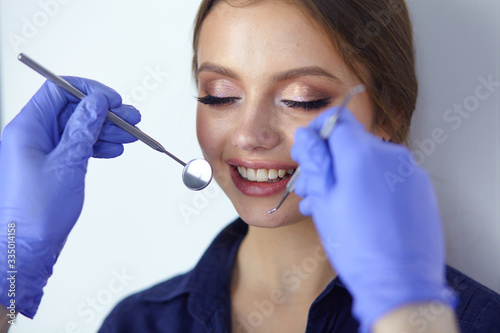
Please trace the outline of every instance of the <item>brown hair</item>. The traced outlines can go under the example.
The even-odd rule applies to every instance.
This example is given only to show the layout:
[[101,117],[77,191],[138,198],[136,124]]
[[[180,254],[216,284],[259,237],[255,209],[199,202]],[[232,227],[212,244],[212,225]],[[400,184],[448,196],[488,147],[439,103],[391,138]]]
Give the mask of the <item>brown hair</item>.
[[[374,124],[380,126],[390,135],[392,142],[408,144],[408,135],[412,114],[415,108],[418,91],[418,85],[416,75],[411,22],[404,0],[351,0],[347,1],[335,0],[295,0],[294,3],[305,9],[316,24],[323,29],[335,48],[339,51],[347,65],[366,87],[376,108]],[[200,32],[202,24],[212,8],[219,0],[202,0],[195,22],[193,41],[193,71],[197,80],[197,55]],[[239,0],[238,3],[249,4],[263,0]],[[229,3],[236,1],[222,0]]]

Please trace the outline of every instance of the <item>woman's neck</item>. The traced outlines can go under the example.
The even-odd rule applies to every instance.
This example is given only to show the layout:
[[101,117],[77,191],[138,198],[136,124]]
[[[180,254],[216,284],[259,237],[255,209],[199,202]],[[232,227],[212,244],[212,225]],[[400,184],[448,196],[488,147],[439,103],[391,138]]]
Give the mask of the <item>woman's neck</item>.
[[248,232],[241,244],[238,252],[233,275],[232,291],[241,290],[265,297],[273,294],[285,297],[289,303],[297,302],[301,303],[305,302],[312,303],[336,275],[329,263],[324,253],[312,220],[308,220],[288,226],[276,228],[261,228],[249,226]]

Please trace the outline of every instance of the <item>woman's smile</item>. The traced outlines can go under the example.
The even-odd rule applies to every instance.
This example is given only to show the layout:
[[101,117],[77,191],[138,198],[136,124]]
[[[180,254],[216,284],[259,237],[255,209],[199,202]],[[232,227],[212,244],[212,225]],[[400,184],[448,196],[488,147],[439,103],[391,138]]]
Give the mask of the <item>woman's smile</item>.
[[287,184],[290,177],[296,169],[296,165],[269,161],[252,161],[237,159],[229,159],[228,162],[232,180],[237,189],[244,195],[256,197],[266,197],[274,195],[283,191]]

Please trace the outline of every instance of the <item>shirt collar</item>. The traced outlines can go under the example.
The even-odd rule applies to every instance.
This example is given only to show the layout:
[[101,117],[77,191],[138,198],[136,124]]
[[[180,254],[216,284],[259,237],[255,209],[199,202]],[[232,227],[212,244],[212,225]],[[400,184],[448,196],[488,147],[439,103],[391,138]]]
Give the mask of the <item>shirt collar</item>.
[[[157,288],[146,297],[151,301],[164,302],[183,294],[189,294],[188,307],[191,314],[206,323],[212,321],[216,312],[220,312],[222,318],[231,318],[230,313],[224,313],[231,310],[230,303],[230,288],[232,275],[232,271],[238,250],[241,242],[247,233],[248,229],[248,225],[242,220],[238,218],[219,233],[208,248],[193,270],[177,278],[182,279],[175,289],[169,287],[168,282],[161,288]],[[315,307],[336,287],[345,288],[339,278],[337,277],[332,280],[321,294],[317,298],[311,306]]]
[[175,282],[176,288],[171,288],[169,281],[161,284],[156,287],[146,291],[143,296],[145,300],[156,302],[163,302],[168,301],[180,295],[188,293],[198,293],[202,295],[219,298],[223,297],[221,291],[225,290],[229,291],[229,287],[233,265],[240,243],[246,234],[249,226],[240,219],[237,219],[222,230],[219,234],[213,241],[199,261],[197,265],[190,271],[185,274],[175,277]]
[[248,225],[239,218],[223,230],[214,240],[196,266],[187,277],[186,287],[190,292],[188,303],[188,309],[190,313],[204,323],[210,331],[210,327],[224,327],[230,331],[231,317],[230,288],[232,275],[232,271],[238,250],[241,242],[247,233]]

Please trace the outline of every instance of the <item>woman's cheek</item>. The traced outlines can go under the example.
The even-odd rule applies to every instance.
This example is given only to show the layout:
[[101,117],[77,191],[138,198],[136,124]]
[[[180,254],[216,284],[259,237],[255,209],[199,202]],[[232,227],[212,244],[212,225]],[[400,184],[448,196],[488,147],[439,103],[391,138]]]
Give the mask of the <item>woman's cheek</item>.
[[215,158],[220,157],[222,153],[222,147],[224,146],[226,129],[225,128],[224,123],[212,116],[210,111],[206,110],[202,110],[202,107],[199,107],[197,113],[197,135],[200,146],[204,154],[210,163]]
[[209,150],[208,144],[210,143],[210,126],[211,125],[207,124],[206,117],[203,111],[199,107],[197,111],[196,124],[196,128],[198,141],[202,150],[202,151],[206,158],[208,158],[207,154]]

